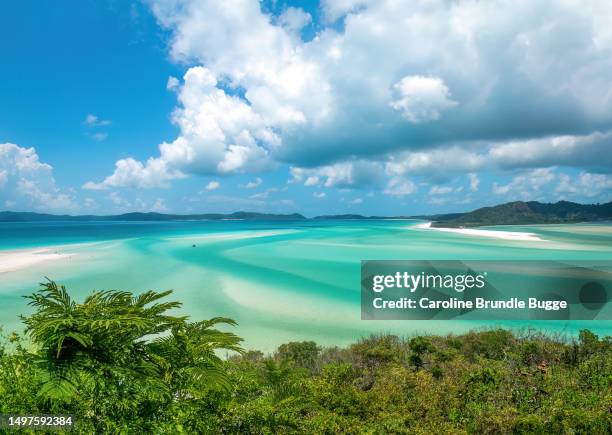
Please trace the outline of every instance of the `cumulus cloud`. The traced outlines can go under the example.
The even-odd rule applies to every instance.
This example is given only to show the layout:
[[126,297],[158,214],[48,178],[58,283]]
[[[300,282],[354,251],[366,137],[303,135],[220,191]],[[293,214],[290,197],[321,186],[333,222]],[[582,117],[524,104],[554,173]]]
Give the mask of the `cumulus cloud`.
[[403,196],[412,194],[417,191],[417,186],[410,180],[397,176],[390,179],[384,191],[385,194],[396,196]]
[[257,187],[262,184],[263,180],[259,177],[258,177],[253,180],[247,183],[245,186],[247,189],[252,189]]
[[302,183],[306,186],[314,186],[318,185],[322,182],[325,187],[350,188],[358,188],[379,183],[383,172],[383,168],[381,164],[375,162],[361,161],[351,161],[313,168],[290,167],[291,176],[290,183]]
[[450,92],[448,88],[444,83],[442,79],[435,77],[413,76],[408,76],[403,78],[397,83],[393,87],[398,97],[390,103],[394,109],[401,112],[403,117],[413,123],[418,123],[436,120],[440,118],[442,112],[457,105],[456,102],[450,99]]
[[512,141],[495,145],[490,149],[489,158],[503,168],[513,168],[538,167],[560,165],[597,169],[608,172],[612,171],[612,132],[596,132],[586,135],[566,135],[520,141]]
[[49,164],[41,162],[34,147],[26,148],[10,143],[2,143],[0,147],[0,198],[8,208],[32,208],[37,210],[64,211],[71,211],[77,209],[77,204],[73,195],[69,191],[64,191],[57,187],[53,174],[53,169]]
[[118,192],[115,191],[108,193],[107,198],[116,206],[122,207],[124,208],[130,206],[130,203],[121,196]]
[[329,22],[333,22],[344,16],[350,12],[354,12],[371,2],[368,0],[321,0],[321,8],[325,18]]
[[[303,41],[298,32],[313,19],[304,10],[292,7],[275,17],[264,14],[258,1],[154,0],[148,1],[161,26],[170,31],[170,57],[189,66],[183,80],[169,80],[168,87],[177,93],[178,103],[171,120],[179,127],[179,136],[158,146],[160,152],[142,163],[130,158],[118,161],[114,173],[101,182],[87,183],[89,188],[166,186],[172,179],[193,175],[208,175],[266,171],[279,163],[291,166],[292,182],[316,186],[351,188],[373,183],[392,195],[415,191],[412,177],[423,177],[437,183],[468,174],[470,191],[478,191],[480,170],[510,171],[570,165],[591,173],[612,173],[610,142],[612,131],[612,94],[606,91],[612,84],[612,33],[609,29],[612,13],[607,0],[589,0],[582,2],[502,0],[496,2],[429,0],[402,2],[359,0],[322,0],[321,6],[325,20],[313,40]],[[521,188],[518,184],[507,188],[507,193]],[[496,189],[501,192],[508,185],[498,184]]]
[[592,198],[597,197],[603,194],[609,195],[612,190],[612,176],[605,174],[595,174],[586,172],[582,172],[574,177],[567,174],[559,174],[559,182],[554,191],[563,198],[568,197],[585,197]]
[[433,180],[446,180],[457,174],[476,171],[482,169],[487,163],[486,155],[457,146],[434,149],[429,151],[409,152],[403,152],[392,155],[386,166],[386,171],[392,175],[402,175],[423,176]]
[[168,181],[177,178],[183,178],[184,174],[177,170],[170,170],[165,160],[158,158],[151,158],[144,164],[132,158],[126,158],[117,161],[115,171],[100,183],[88,182],[83,185],[83,189],[92,190],[105,190],[111,188],[124,187],[147,188],[159,187],[164,188],[169,187]]
[[557,136],[530,140],[491,142],[482,142],[444,146],[424,151],[412,152],[408,151],[389,154],[386,169],[389,174],[412,175],[422,176],[434,181],[447,180],[461,174],[468,174],[471,191],[477,191],[480,183],[477,171],[487,170],[492,171],[509,171],[530,168],[548,168],[562,166],[588,169],[604,172],[612,172],[612,132],[606,133],[595,132],[587,135]]
[[1,170],[0,173],[0,188],[2,188],[7,184],[8,180],[8,174],[6,170]]
[[181,129],[181,135],[170,143],[165,142],[159,145],[160,157],[149,158],[144,164],[132,158],[122,159],[117,162],[115,172],[101,183],[93,183],[89,186],[98,185],[109,187],[121,187],[132,186],[144,188],[167,186],[169,180],[185,177],[189,174],[203,175],[262,170],[270,166],[267,148],[263,145],[272,146],[278,143],[279,139],[275,132],[267,126],[261,116],[254,111],[251,106],[238,97],[229,95],[223,90],[217,87],[217,79],[211,71],[203,67],[189,68],[184,77],[184,83],[177,95],[182,105],[176,109],[172,117],[173,121]]
[[217,189],[220,187],[220,183],[217,181],[212,181],[208,183],[205,188],[208,191],[212,191]]
[[180,82],[176,77],[172,76],[170,76],[167,81],[166,88],[168,90],[174,91],[180,87]]
[[312,175],[310,176],[308,176],[304,182],[304,186],[313,186],[318,185],[320,181],[318,176]]
[[536,198],[539,194],[543,186],[547,185],[555,179],[555,174],[553,170],[549,168],[542,168],[538,169],[530,170],[522,174],[516,176],[507,184],[503,185],[496,183],[493,184],[492,190],[495,195],[507,195],[513,198],[530,199]]
[[[106,199],[110,201],[116,210],[122,212],[132,211],[151,212],[156,212],[160,213],[169,211],[169,209],[166,205],[165,200],[161,198],[149,199],[144,199],[140,197],[131,198],[127,198],[117,191],[111,191],[106,195]],[[98,206],[94,199],[89,198],[86,201],[86,206],[93,207]]]
[[312,19],[311,15],[299,8],[292,7],[288,7],[278,18],[278,22],[281,26],[290,31],[294,32],[298,32],[304,28],[307,25],[311,23]]

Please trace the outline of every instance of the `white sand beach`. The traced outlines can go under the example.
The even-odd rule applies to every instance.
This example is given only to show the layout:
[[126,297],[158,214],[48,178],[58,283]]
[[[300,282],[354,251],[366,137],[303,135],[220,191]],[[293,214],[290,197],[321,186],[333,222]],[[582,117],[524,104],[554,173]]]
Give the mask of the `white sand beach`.
[[71,253],[61,253],[57,251],[57,248],[40,248],[21,250],[14,250],[0,251],[0,273],[12,272],[30,267],[43,262],[64,259],[75,255]]
[[544,241],[534,233],[508,231],[490,230],[467,228],[446,228],[432,227],[430,222],[415,225],[413,228],[426,229],[445,232],[455,233],[472,236],[476,236],[518,241]]

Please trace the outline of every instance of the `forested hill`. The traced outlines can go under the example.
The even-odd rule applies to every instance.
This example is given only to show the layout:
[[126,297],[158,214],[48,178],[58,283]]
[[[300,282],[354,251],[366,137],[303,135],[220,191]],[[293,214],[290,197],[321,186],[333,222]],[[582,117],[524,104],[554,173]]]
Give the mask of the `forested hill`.
[[482,208],[462,214],[436,216],[432,225],[438,227],[470,227],[492,225],[546,224],[612,220],[612,202],[601,204],[581,204],[565,201],[561,201],[554,203],[542,203],[535,201],[524,202],[516,201],[495,206]]

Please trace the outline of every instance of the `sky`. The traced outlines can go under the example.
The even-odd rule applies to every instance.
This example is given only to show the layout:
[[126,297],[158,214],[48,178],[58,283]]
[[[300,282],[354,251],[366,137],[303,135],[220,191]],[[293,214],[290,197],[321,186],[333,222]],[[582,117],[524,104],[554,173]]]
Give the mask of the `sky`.
[[612,200],[612,14],[608,0],[413,0],[331,0],[311,1],[253,0],[37,1],[1,2],[0,8],[0,210],[82,214],[107,214],[135,211],[185,213],[251,211],[313,215],[348,213],[372,215],[430,214],[468,210],[514,200],[605,202]]

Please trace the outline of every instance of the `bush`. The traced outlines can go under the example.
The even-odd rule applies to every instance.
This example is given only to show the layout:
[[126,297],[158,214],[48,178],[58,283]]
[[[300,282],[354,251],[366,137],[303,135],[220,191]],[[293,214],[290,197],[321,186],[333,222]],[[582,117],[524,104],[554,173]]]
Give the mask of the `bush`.
[[302,342],[292,342],[279,346],[276,355],[277,359],[290,362],[298,367],[307,368],[311,370],[315,370],[317,363],[317,359],[319,355],[320,349],[314,341],[304,341]]

